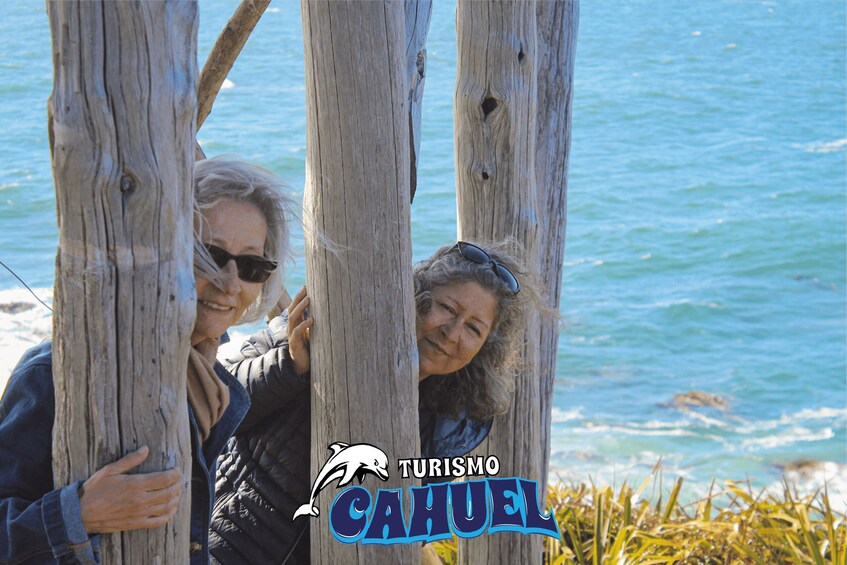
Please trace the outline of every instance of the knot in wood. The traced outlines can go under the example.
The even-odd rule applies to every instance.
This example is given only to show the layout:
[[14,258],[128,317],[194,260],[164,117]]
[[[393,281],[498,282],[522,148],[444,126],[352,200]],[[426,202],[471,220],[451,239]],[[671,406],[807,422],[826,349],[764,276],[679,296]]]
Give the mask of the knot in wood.
[[134,191],[136,187],[136,184],[134,180],[131,176],[125,174],[122,177],[120,183],[120,188],[121,192],[126,193],[130,193]]
[[427,50],[423,49],[418,52],[416,62],[416,68],[418,75],[419,79],[423,79],[425,72],[426,51]]
[[497,100],[492,97],[486,97],[483,101],[481,106],[484,114],[486,117],[497,108],[498,104]]

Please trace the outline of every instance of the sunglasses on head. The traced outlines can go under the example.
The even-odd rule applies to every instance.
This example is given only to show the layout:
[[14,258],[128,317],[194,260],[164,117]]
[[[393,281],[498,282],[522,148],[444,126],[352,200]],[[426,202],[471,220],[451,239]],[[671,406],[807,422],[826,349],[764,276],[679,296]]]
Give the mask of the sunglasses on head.
[[490,265],[492,269],[506,286],[507,290],[513,294],[517,294],[520,290],[520,286],[518,281],[514,274],[506,267],[500,263],[492,259],[490,255],[483,249],[473,244],[461,241],[459,241],[450,250],[457,249],[463,258],[477,264],[486,265]]
[[227,251],[215,245],[209,244],[204,244],[214,262],[219,268],[223,269],[231,260],[235,261],[237,269],[238,277],[245,282],[257,283],[261,283],[266,281],[277,266],[277,263],[263,257],[255,255],[232,255]]

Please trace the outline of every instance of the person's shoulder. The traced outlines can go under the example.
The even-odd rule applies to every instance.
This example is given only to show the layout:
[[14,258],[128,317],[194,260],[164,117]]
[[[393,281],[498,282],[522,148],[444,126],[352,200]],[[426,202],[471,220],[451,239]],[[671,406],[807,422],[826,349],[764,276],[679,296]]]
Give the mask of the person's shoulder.
[[52,365],[52,340],[47,340],[27,350],[21,358],[13,371],[13,373],[28,367],[43,365]]
[[12,407],[21,402],[36,404],[46,401],[53,402],[52,355],[52,341],[47,341],[28,350],[22,357],[12,372],[0,400],[0,421],[4,418]]
[[50,378],[46,379],[52,384],[52,341],[46,341],[31,348],[25,352],[13,370],[8,381],[7,389],[18,381],[22,379],[30,380],[34,377],[41,377],[37,380],[44,380],[45,376]]

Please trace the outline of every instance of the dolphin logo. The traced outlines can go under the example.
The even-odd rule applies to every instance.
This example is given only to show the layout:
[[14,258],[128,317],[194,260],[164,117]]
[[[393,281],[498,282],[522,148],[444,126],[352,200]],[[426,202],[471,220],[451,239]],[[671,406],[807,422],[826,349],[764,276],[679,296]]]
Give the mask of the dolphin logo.
[[356,444],[350,445],[340,442],[335,442],[327,448],[332,452],[316,477],[311,489],[309,502],[300,506],[292,517],[292,521],[302,515],[318,516],[320,512],[314,503],[319,493],[333,481],[338,480],[336,488],[340,488],[350,483],[353,478],[358,478],[361,485],[366,474],[373,474],[385,482],[388,477],[388,460],[386,454],[378,448],[369,444]]

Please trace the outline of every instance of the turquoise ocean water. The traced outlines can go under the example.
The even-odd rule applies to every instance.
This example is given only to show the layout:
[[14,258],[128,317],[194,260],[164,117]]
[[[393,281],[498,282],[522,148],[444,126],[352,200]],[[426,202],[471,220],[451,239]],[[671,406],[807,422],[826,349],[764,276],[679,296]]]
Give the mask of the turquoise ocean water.
[[[653,2],[605,1],[582,3],[577,57],[567,239],[561,307],[567,324],[561,334],[554,404],[552,471],[562,477],[619,484],[626,478],[639,483],[661,457],[666,477],[684,476],[694,492],[706,491],[712,479],[752,479],[755,488],[775,485],[785,463],[805,459],[821,462],[793,478],[810,487],[826,480],[847,501],[847,308],[845,270],[847,151],[845,4],[838,0]],[[57,228],[46,131],[46,102],[52,83],[50,37],[43,2],[5,2],[0,37],[0,258],[43,296],[51,295]],[[235,153],[267,165],[301,192],[304,178],[305,126],[302,44],[298,3],[275,1],[255,30],[198,137],[208,154]],[[415,260],[456,237],[451,108],[456,59],[453,3],[436,0],[430,34],[418,195],[412,209]],[[49,333],[49,313],[41,307],[18,314],[0,313],[0,382],[24,348]],[[200,63],[238,2],[201,0]],[[668,407],[674,395],[694,390],[718,394],[730,400],[728,410]],[[16,279],[0,268],[0,304],[28,299]],[[287,279],[293,289],[304,282],[302,255]]]

